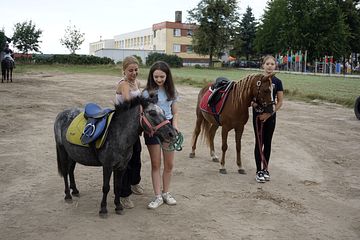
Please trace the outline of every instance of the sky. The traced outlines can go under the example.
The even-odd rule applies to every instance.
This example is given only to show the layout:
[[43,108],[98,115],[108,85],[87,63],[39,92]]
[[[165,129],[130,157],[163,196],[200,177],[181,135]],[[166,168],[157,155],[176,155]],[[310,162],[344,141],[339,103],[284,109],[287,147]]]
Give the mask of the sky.
[[[84,34],[85,41],[83,43],[80,50],[75,52],[79,54],[89,54],[89,43],[99,41],[100,39],[113,39],[115,35],[136,31],[152,27],[152,24],[175,20],[175,11],[182,11],[182,21],[186,23],[187,15],[187,11],[196,7],[200,0],[132,0],[128,1],[120,0],[34,0],[10,0],[5,4],[1,4],[1,12],[0,29],[4,30],[6,36],[12,37],[15,24],[31,20],[37,29],[42,30],[40,49],[42,53],[49,54],[65,54],[70,53],[68,49],[60,43],[60,39],[64,37],[67,26],[74,26]],[[240,14],[243,14],[248,6],[250,6],[256,19],[260,18],[265,8],[267,0],[238,0],[239,10]]]

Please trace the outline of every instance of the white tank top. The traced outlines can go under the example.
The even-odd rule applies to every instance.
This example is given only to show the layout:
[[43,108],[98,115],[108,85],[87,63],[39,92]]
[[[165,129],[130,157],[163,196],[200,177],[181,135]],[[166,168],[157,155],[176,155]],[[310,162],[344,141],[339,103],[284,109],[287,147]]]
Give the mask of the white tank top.
[[[123,98],[122,94],[120,94],[116,93],[115,100],[115,104],[120,104],[124,102],[124,98]],[[136,89],[138,90],[134,90],[130,91],[130,97],[133,98],[134,98],[141,95],[141,93],[140,89]],[[118,83],[118,84],[122,81],[124,81],[124,79],[121,79]]]

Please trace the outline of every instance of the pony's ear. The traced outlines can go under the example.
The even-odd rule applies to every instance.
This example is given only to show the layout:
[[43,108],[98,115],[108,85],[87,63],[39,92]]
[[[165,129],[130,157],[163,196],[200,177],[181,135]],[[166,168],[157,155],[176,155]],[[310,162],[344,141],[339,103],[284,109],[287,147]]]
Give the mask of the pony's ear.
[[149,102],[156,104],[158,101],[158,94],[155,92],[153,92],[149,94]]

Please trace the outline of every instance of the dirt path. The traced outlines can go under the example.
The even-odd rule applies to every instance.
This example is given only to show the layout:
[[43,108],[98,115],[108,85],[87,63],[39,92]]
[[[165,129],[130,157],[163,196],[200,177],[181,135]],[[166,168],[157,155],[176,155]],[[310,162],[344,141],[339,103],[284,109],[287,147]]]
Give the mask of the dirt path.
[[[179,86],[180,97],[180,128],[184,134],[185,140],[183,151],[177,153],[172,186],[172,190],[179,204],[172,207],[165,205],[154,211],[146,209],[147,203],[153,196],[150,175],[150,163],[146,147],[143,148],[142,184],[145,188],[145,195],[131,197],[137,206],[119,216],[114,213],[113,194],[109,194],[109,215],[107,219],[99,218],[98,213],[101,196],[102,173],[100,168],[77,165],[76,176],[81,196],[69,204],[64,202],[63,181],[57,173],[55,147],[53,133],[53,124],[56,114],[66,108],[76,106],[81,107],[88,102],[96,102],[103,106],[111,106],[116,77],[102,76],[38,73],[24,76],[15,76],[13,84],[0,84],[0,239],[8,240],[69,239],[260,239],[360,239],[360,150],[360,121],[356,120],[353,110],[330,104],[307,104],[299,102],[287,101],[278,116],[277,128],[274,136],[271,163],[272,181],[265,184],[257,184],[254,179],[255,163],[253,159],[254,140],[251,122],[247,123],[242,142],[242,159],[247,175],[238,175],[235,160],[234,133],[230,134],[226,166],[229,174],[223,175],[218,173],[219,165],[210,161],[208,148],[200,143],[194,159],[189,158],[192,131],[195,123],[195,104],[198,88]],[[216,151],[221,152],[219,131],[216,140]]]

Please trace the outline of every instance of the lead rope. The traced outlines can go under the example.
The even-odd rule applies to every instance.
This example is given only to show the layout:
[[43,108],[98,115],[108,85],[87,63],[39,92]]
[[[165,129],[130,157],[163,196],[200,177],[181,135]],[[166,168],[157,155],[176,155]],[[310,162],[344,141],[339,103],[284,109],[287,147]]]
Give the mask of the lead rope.
[[[257,131],[256,135],[258,143],[259,153],[260,153],[261,161],[263,165],[263,170],[267,170],[268,167],[267,164],[264,154],[263,147],[263,136],[262,131],[263,133],[263,127],[264,123],[259,118],[259,116],[257,116],[256,119],[256,131]],[[260,127],[258,122],[261,122]]]
[[175,151],[180,151],[182,150],[182,146],[184,139],[184,138],[181,132],[177,132],[177,134],[174,141],[171,142],[170,141],[168,146],[164,146],[163,144],[158,137],[155,138],[157,138],[161,148],[166,151],[172,151],[177,150]]

